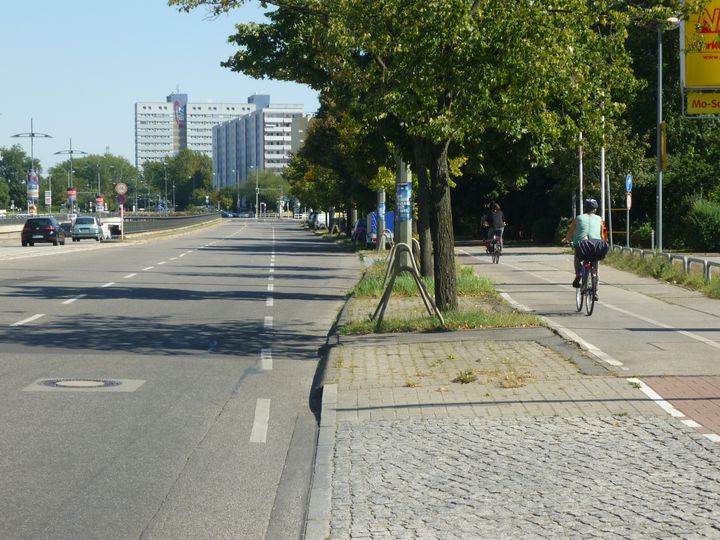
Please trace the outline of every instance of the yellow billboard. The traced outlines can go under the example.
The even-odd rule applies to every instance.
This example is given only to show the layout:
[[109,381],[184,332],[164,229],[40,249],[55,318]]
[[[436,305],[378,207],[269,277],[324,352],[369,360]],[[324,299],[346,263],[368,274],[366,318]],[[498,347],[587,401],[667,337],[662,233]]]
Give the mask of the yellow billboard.
[[720,89],[720,0],[710,0],[701,12],[690,16],[683,24],[681,30],[685,53],[682,57],[684,65],[682,71],[684,87],[690,89]]
[[720,114],[720,92],[688,92],[686,95],[686,111],[688,115],[716,115]]

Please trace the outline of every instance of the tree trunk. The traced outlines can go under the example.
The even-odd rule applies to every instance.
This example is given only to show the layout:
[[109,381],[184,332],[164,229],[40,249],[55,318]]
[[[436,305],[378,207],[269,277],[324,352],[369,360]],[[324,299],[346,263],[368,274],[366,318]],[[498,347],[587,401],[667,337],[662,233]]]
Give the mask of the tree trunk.
[[432,206],[431,218],[432,222],[431,230],[434,249],[435,301],[438,308],[444,312],[456,310],[458,307],[452,214],[448,165],[448,141],[441,144],[432,144],[431,180]]
[[414,136],[412,140],[413,146],[415,169],[418,179],[418,194],[417,198],[418,210],[417,230],[419,238],[420,250],[420,271],[423,277],[433,277],[433,245],[430,225],[431,203],[431,198],[430,181],[428,177],[428,151],[427,146],[421,138]]

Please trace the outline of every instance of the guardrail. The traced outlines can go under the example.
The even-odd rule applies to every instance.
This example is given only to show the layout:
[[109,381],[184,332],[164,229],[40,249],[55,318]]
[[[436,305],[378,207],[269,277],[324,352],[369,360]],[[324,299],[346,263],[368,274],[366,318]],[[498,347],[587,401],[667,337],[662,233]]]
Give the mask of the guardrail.
[[[219,218],[219,213],[208,213],[206,214],[176,215],[169,216],[133,215],[125,215],[124,222],[124,235],[182,228],[214,220]],[[25,221],[27,216],[21,217],[9,217],[0,219],[0,237],[19,234]],[[54,215],[60,221],[67,221],[67,214]]]
[[684,273],[689,273],[695,267],[701,267],[703,276],[706,281],[715,275],[720,275],[720,263],[706,259],[684,255],[664,253],[651,250],[620,246],[616,244],[612,246],[612,251],[618,251],[621,253],[629,253],[633,255],[639,255],[642,259],[647,256],[664,258],[672,264],[675,261],[681,262]]

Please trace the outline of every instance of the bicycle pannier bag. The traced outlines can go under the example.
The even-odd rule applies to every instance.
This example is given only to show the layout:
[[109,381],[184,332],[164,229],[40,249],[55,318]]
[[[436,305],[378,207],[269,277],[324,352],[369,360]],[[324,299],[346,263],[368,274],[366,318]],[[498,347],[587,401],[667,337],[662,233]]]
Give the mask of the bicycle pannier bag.
[[586,239],[579,242],[575,250],[577,257],[582,260],[591,261],[598,261],[604,259],[609,249],[609,245],[606,241],[599,239]]

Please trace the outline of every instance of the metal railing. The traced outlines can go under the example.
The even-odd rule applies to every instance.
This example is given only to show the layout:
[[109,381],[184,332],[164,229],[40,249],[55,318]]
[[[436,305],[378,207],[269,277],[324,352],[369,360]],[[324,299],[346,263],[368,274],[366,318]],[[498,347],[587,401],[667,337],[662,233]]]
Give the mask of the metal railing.
[[702,268],[703,277],[707,282],[713,275],[720,275],[720,262],[711,261],[707,259],[685,255],[665,253],[647,249],[643,249],[621,246],[616,244],[612,246],[612,251],[618,251],[621,253],[629,253],[633,255],[637,255],[641,258],[645,258],[648,256],[655,258],[659,257],[664,258],[671,264],[675,261],[681,262],[684,273],[689,273],[694,267],[698,267]]

